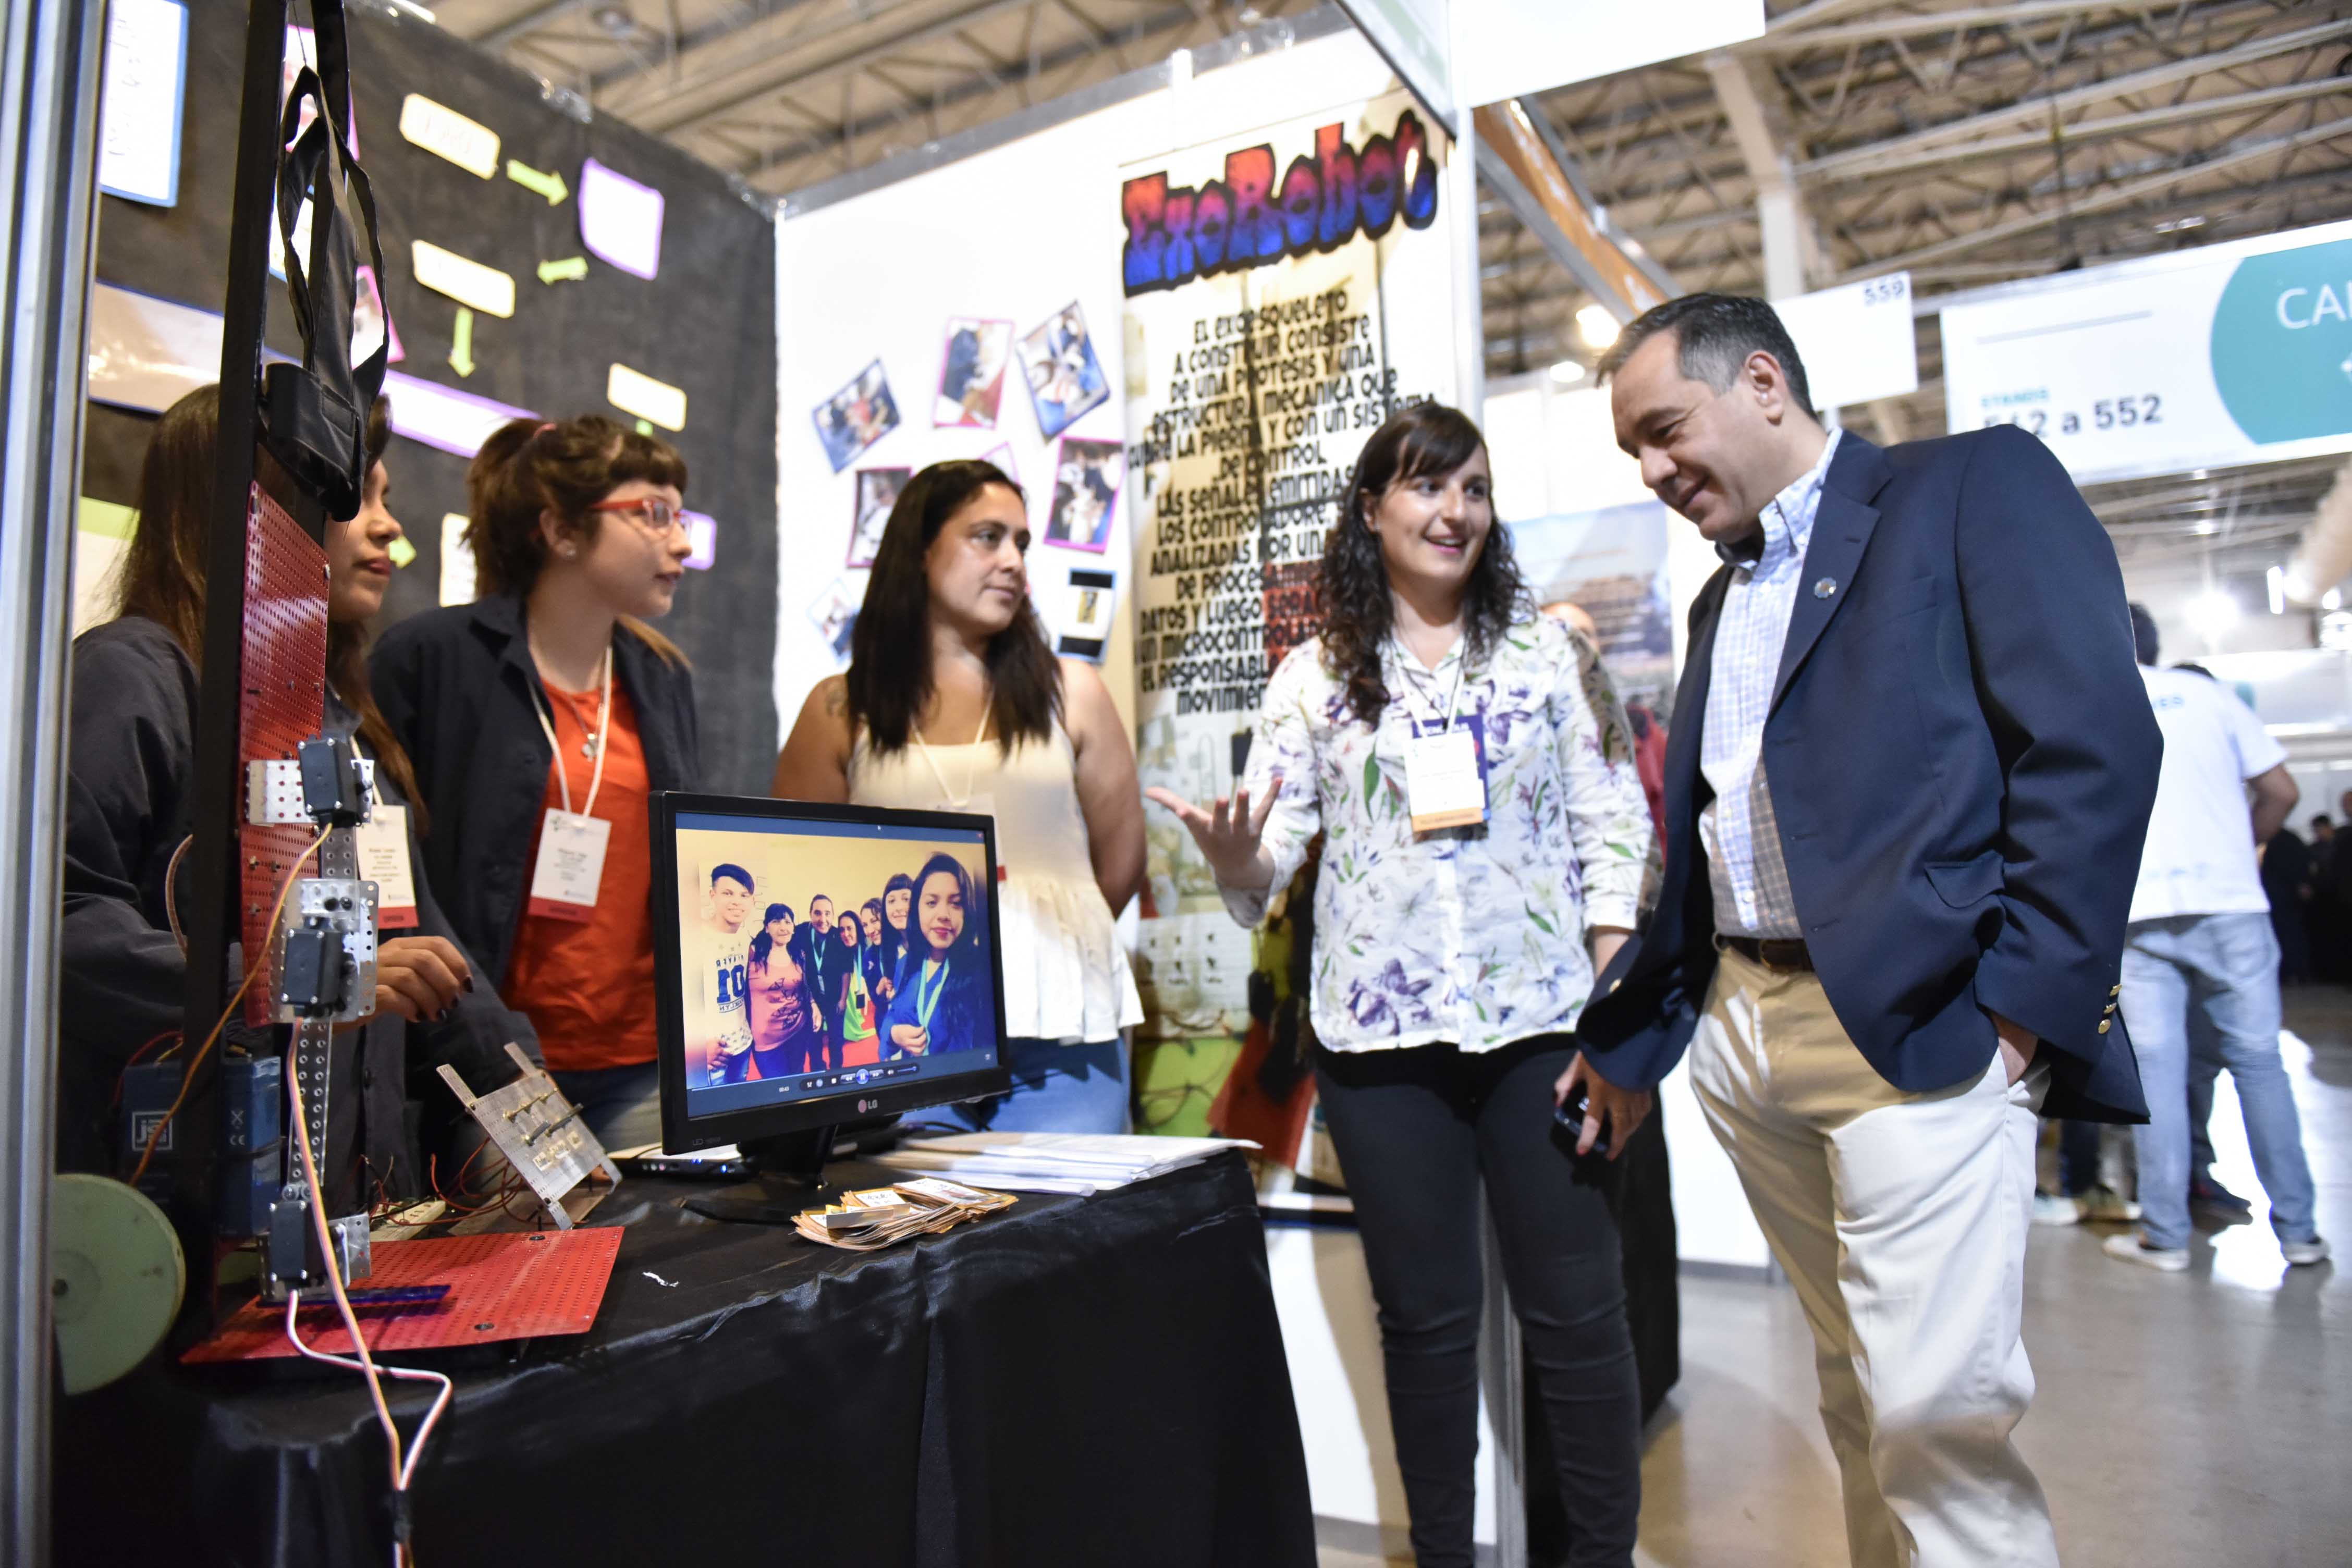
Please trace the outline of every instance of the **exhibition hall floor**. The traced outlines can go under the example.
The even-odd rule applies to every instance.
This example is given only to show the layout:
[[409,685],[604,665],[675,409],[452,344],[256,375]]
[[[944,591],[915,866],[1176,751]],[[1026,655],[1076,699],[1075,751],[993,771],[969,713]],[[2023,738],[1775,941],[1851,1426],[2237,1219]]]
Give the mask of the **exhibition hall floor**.
[[[2296,1568],[2352,1559],[2352,1495],[2343,1457],[2352,1451],[2352,1380],[2325,1348],[2352,1330],[2352,1284],[2340,1263],[2287,1269],[2270,1234],[2228,1078],[2221,1079],[2212,1125],[2220,1180],[2257,1205],[2254,1224],[2200,1234],[2187,1275],[2164,1275],[2110,1260],[2100,1250],[2108,1227],[2037,1228],[2032,1241],[2025,1323],[2040,1389],[2019,1441],[2048,1488],[2067,1568]],[[1846,1562],[1833,1465],[1818,1419],[1809,1334],[1787,1288],[1685,1276],[1682,1282],[1683,1379],[1649,1430],[1639,1563],[1656,1568],[1843,1568]],[[2319,1194],[2318,1226],[2342,1253],[2352,1239],[2352,991],[2315,985],[2288,992],[2284,1047]],[[1373,1568],[1374,1559],[1326,1550],[1322,1568]]]

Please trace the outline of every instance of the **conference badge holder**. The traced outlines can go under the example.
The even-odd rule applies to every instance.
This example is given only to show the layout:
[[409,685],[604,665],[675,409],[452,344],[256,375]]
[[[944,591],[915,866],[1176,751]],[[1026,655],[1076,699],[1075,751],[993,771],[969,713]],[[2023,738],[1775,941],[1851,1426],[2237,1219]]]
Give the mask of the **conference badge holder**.
[[1475,715],[1443,722],[1411,720],[1412,732],[1406,744],[1406,795],[1412,827],[1416,835],[1482,824],[1487,814],[1483,720]]

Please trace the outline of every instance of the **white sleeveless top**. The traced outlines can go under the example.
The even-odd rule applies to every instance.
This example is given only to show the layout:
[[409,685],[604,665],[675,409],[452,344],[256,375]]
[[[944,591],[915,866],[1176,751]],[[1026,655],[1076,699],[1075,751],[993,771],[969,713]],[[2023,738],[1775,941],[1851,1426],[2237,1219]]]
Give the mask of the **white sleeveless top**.
[[1108,1041],[1143,1019],[1139,998],[1111,911],[1094,878],[1087,831],[1075,786],[1075,752],[1058,721],[1048,742],[1024,742],[1006,756],[994,740],[962,745],[929,745],[931,763],[914,742],[894,754],[877,755],[861,732],[849,761],[851,803],[896,809],[969,810],[994,815],[1002,880],[998,889],[1007,1036],[1073,1043]]

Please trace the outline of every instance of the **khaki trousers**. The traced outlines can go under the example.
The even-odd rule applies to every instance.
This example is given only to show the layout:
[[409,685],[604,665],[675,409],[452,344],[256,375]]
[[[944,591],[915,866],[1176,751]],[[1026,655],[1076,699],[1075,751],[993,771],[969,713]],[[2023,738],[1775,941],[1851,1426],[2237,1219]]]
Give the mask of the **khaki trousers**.
[[1735,1166],[1773,1254],[1794,1285],[1814,1337],[1823,1422],[1841,1469],[1851,1560],[1857,1568],[2057,1568],[2058,1554],[2042,1490],[2011,1439],[2035,1386],[2021,1335],[2023,1261],[2033,1192],[2036,1105],[2045,1072],[2038,1064],[2012,1088],[1998,1051],[1984,1076],[1927,1093],[1905,1093],[1881,1079],[1845,1036],[1815,974],[1776,974],[1734,952],[1725,952],[1691,1048],[1692,1081],[1704,1111]]

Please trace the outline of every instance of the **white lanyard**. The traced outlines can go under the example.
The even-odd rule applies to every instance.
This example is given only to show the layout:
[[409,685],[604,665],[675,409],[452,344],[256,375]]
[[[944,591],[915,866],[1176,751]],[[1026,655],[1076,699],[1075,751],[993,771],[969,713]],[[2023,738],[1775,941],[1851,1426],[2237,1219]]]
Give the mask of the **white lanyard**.
[[952,961],[941,961],[934,981],[927,986],[919,972],[918,977],[918,1026],[928,1031],[930,1021],[936,1012]]
[[[602,691],[597,732],[593,743],[594,764],[587,799],[579,815],[583,816],[593,816],[593,806],[600,790],[607,747],[611,712],[612,654],[608,645],[602,662]],[[535,687],[531,692],[534,711],[553,753],[564,812],[572,813],[572,799],[568,781],[568,767],[548,708]]]
[[[960,808],[970,802],[979,760],[977,754],[971,758],[966,772],[964,789],[960,795],[950,789],[934,754],[925,741],[919,723],[911,723],[913,738],[934,776],[948,805]],[[971,745],[975,752],[986,736],[992,712],[984,708],[979,730]]]
[[[1416,694],[1431,700],[1433,710],[1434,703],[1430,692],[1423,688],[1427,677],[1419,661],[1392,632],[1391,643],[1397,654],[1401,668]],[[1468,662],[1466,648],[1457,652],[1457,668],[1451,692],[1444,711],[1442,732],[1452,732]]]

